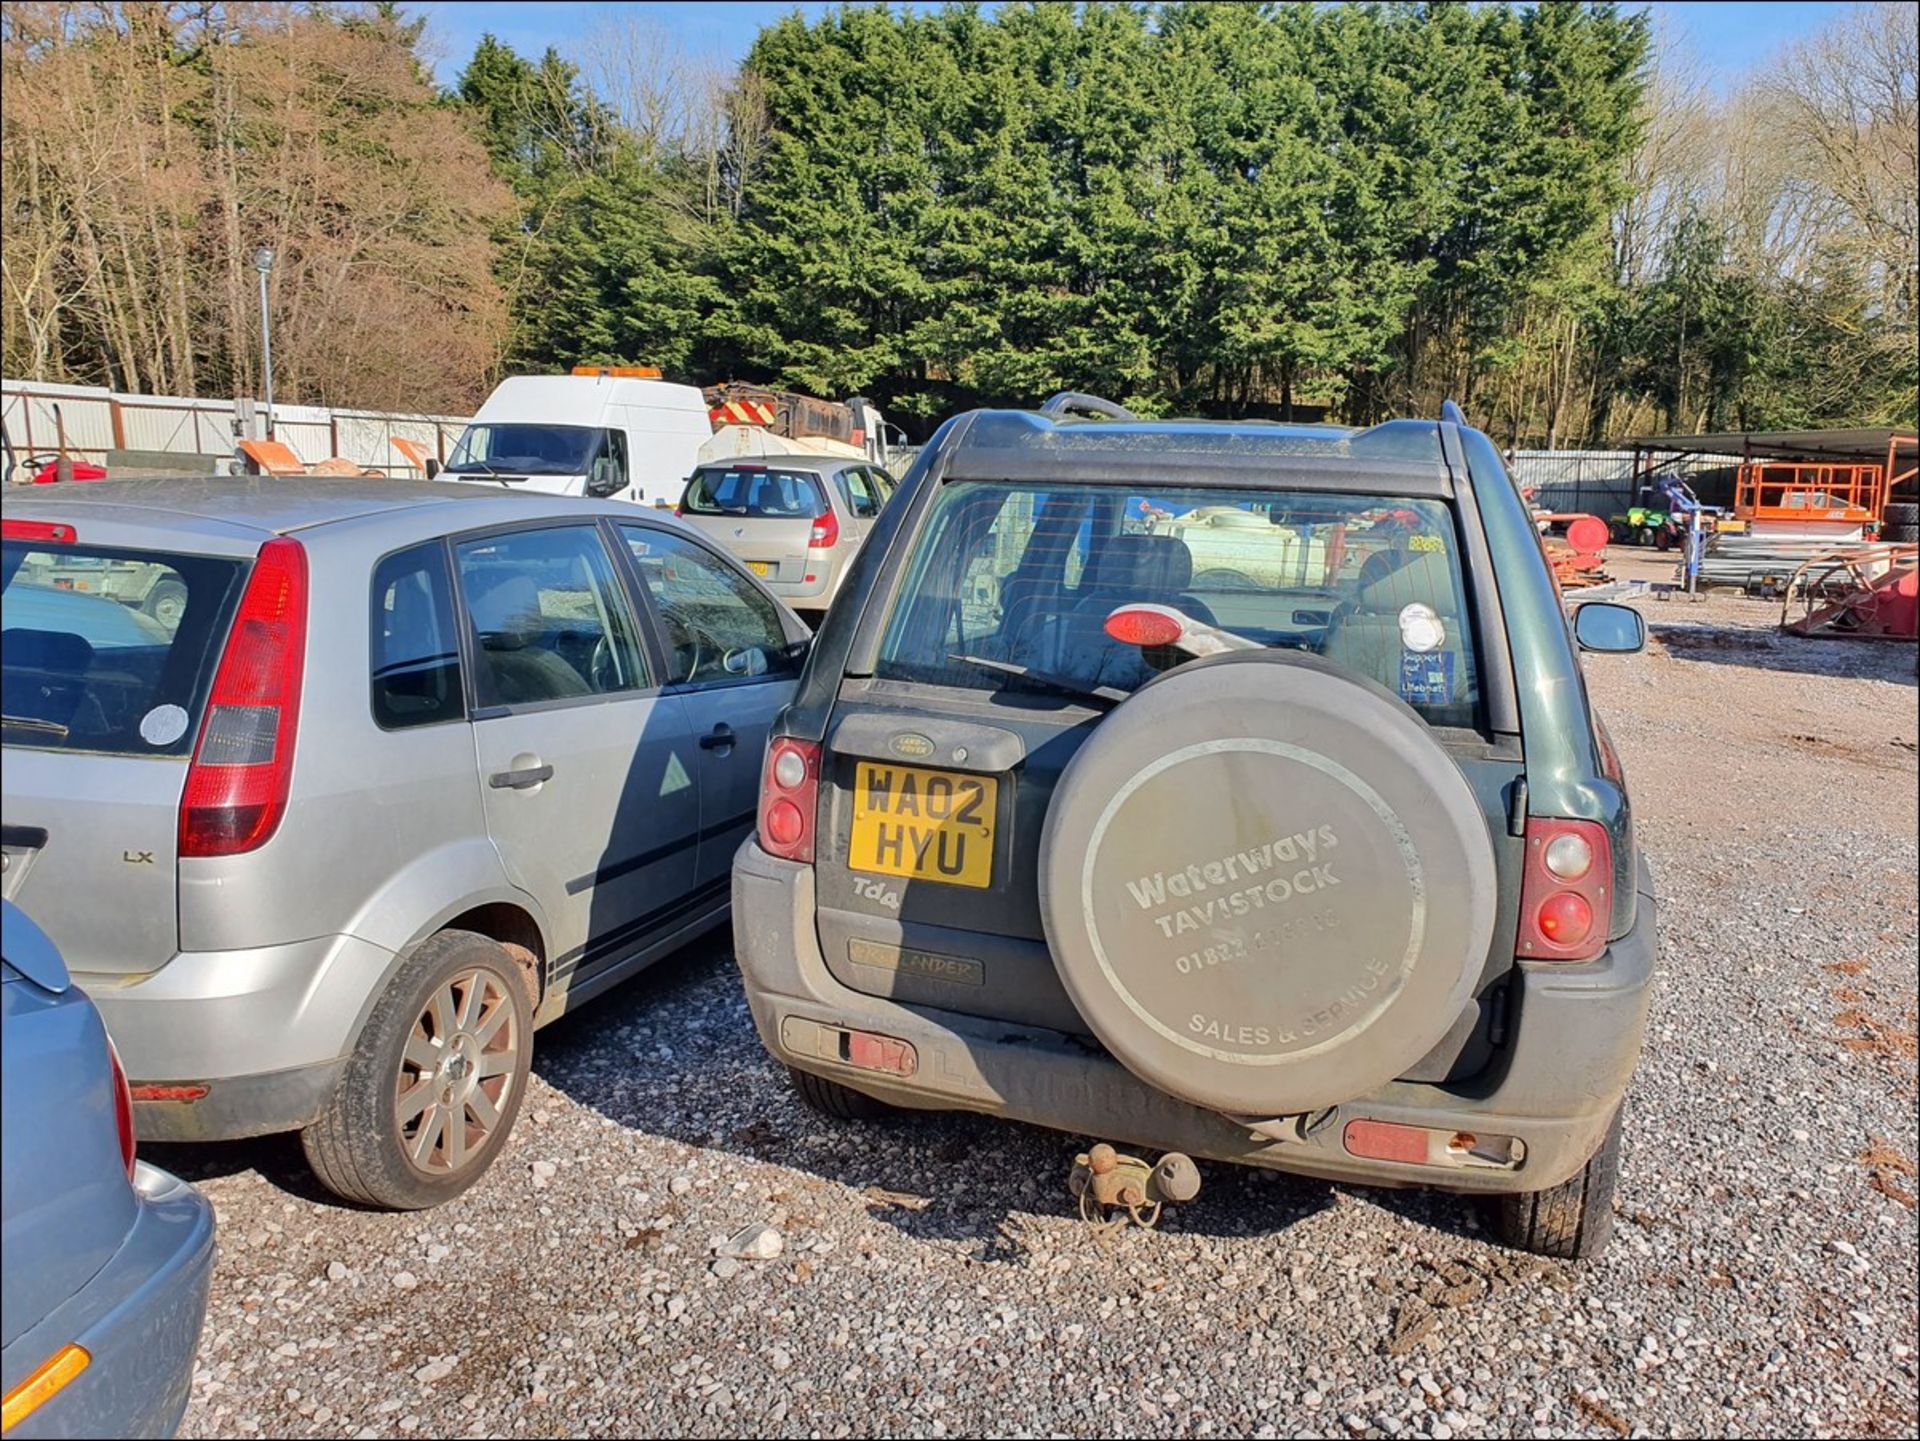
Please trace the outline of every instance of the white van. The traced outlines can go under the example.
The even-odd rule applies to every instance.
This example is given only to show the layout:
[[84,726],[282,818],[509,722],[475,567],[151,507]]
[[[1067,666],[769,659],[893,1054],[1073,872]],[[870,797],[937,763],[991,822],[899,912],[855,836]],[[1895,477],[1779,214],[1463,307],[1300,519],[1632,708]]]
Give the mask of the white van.
[[545,493],[668,504],[677,500],[714,428],[699,388],[663,381],[651,367],[581,367],[568,376],[516,376],[502,381],[471,421],[439,475],[449,481],[499,483]]

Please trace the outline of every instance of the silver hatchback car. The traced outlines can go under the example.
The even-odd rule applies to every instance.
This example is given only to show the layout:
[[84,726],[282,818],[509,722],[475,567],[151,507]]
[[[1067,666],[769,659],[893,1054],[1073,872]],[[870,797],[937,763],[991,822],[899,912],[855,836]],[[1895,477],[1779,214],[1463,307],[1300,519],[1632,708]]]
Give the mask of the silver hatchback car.
[[[175,1142],[298,1130],[318,1178],[344,1198],[397,1209],[433,1205],[466,1189],[499,1152],[525,1090],[534,1030],[726,918],[731,855],[752,827],[768,723],[790,698],[807,631],[754,577],[668,515],[611,502],[358,479],[207,480],[62,485],[6,502],[4,516],[4,894],[31,907],[103,1014],[126,1063],[141,1136]],[[174,626],[78,583],[125,561],[160,567],[186,591]]]
[[897,483],[885,470],[866,461],[797,454],[767,456],[701,465],[691,476],[676,512],[707,537],[728,550],[795,611],[824,613]]

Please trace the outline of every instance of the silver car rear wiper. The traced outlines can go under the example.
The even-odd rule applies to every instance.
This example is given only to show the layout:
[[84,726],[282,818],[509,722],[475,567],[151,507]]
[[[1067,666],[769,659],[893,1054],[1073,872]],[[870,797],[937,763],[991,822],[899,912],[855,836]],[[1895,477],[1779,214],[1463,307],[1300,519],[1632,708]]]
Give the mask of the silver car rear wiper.
[[1110,686],[1086,684],[1014,663],[971,655],[953,654],[948,659],[1018,677],[1045,688],[1077,698],[1097,700],[1108,706],[1118,705],[1128,698],[1128,692]]
[[6,715],[0,717],[0,725],[7,727],[16,727],[45,733],[64,738],[70,733],[70,726],[40,718]]

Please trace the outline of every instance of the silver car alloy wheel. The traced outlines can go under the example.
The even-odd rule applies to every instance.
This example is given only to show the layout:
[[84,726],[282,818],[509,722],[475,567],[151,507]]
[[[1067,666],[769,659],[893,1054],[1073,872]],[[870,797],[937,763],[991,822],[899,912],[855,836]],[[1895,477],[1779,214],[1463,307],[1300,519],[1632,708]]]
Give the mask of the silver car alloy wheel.
[[483,969],[470,969],[453,976],[436,989],[417,1018],[407,1040],[396,1078],[394,1117],[402,1148],[414,1168],[431,1174],[446,1174],[462,1170],[484,1151],[503,1113],[516,1076],[520,1038],[507,979]]

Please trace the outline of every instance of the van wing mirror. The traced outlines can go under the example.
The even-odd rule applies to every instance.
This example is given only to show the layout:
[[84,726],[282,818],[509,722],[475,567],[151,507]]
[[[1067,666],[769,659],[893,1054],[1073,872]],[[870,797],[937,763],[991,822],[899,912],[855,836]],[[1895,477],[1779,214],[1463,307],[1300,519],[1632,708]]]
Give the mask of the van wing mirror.
[[424,469],[425,476],[429,480],[437,478],[441,471],[441,465],[438,459],[430,457],[425,460]]

